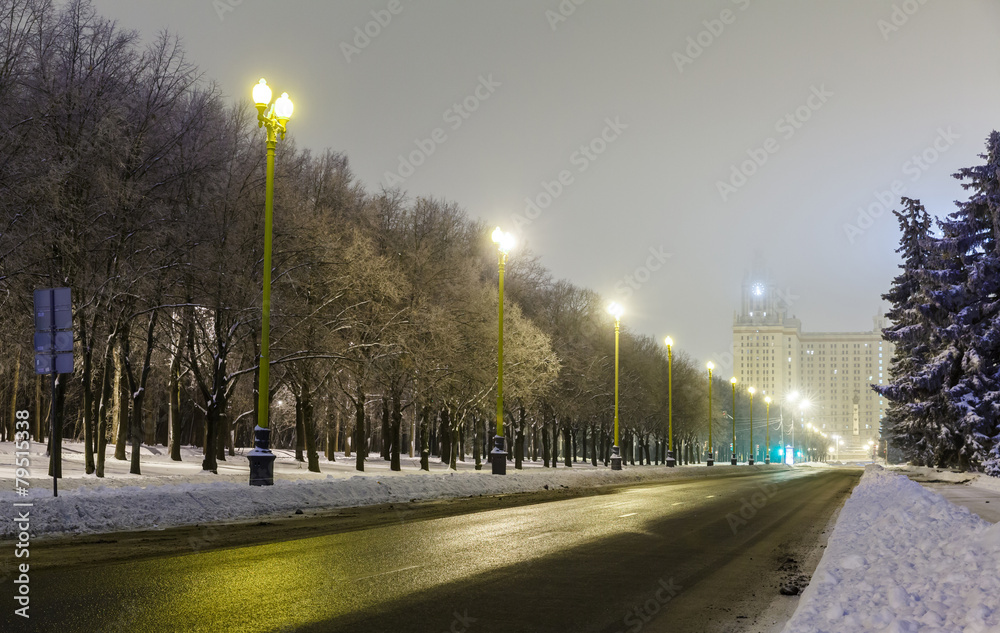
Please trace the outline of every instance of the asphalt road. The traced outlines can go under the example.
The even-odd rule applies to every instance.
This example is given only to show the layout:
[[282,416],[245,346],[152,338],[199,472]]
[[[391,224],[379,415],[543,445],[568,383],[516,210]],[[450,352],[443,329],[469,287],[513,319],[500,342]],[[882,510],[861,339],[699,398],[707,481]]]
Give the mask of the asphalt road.
[[631,486],[599,491],[487,498],[349,511],[264,524],[174,530],[35,545],[32,554],[30,622],[12,616],[12,599],[0,615],[0,631],[93,632],[269,632],[296,633],[336,631],[391,632],[657,632],[769,631],[773,625],[763,615],[783,582],[802,583],[811,571],[802,560],[817,550],[821,534],[860,477],[861,470],[801,470]]

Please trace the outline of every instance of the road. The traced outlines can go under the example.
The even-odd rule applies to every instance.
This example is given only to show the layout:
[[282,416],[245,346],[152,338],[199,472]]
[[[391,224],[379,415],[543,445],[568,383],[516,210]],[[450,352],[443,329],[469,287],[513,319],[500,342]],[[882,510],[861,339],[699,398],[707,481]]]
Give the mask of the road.
[[336,631],[568,632],[665,631],[677,632],[770,631],[766,613],[784,580],[803,582],[815,564],[821,535],[860,477],[861,470],[800,470],[745,475],[617,487],[598,491],[507,496],[356,510],[254,525],[190,528],[35,545],[32,551],[30,627],[7,607],[0,616],[0,631],[92,632],[225,631],[298,633]]

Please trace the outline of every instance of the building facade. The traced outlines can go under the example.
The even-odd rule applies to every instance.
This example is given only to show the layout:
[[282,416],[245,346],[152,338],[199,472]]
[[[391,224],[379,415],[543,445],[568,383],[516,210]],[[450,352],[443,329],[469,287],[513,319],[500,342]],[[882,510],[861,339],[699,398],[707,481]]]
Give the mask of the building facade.
[[[857,458],[869,441],[879,442],[881,421],[888,403],[869,387],[873,384],[886,384],[893,345],[883,340],[881,330],[887,324],[881,314],[874,317],[872,330],[863,332],[804,332],[798,319],[788,314],[788,299],[765,274],[754,271],[743,280],[740,309],[734,314],[733,333],[734,374],[743,390],[753,385],[759,394],[770,395],[784,420],[794,419],[799,421],[795,428],[811,424],[822,432],[842,437],[841,457]],[[799,407],[804,400],[808,404],[803,408]]]

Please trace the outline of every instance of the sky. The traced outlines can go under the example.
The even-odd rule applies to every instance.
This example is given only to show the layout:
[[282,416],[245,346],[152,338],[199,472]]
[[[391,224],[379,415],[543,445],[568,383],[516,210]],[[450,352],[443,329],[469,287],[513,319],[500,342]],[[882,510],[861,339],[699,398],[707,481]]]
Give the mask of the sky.
[[623,326],[661,339],[667,335],[696,360],[725,360],[743,278],[757,256],[764,259],[775,283],[806,331],[867,331],[897,270],[898,224],[887,208],[898,208],[900,194],[921,199],[933,215],[946,215],[965,194],[951,173],[980,162],[987,135],[1000,125],[1000,2],[993,0],[690,0],[643,2],[628,0],[361,0],[346,2],[243,0],[93,0],[98,12],[150,38],[165,28],[181,37],[191,60],[234,101],[247,98],[260,77],[296,103],[289,136],[301,147],[342,151],[368,190],[397,185],[410,194],[455,200],[473,216],[512,232],[552,273],[624,304]]

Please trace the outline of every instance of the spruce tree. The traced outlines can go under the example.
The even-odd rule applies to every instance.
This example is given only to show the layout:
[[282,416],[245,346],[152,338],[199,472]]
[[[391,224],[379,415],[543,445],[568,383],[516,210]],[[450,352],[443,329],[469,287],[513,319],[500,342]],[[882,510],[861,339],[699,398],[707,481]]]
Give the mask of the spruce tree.
[[882,422],[882,435],[888,441],[890,450],[908,460],[924,464],[931,458],[926,439],[929,422],[926,415],[917,417],[914,405],[928,396],[913,382],[916,375],[928,360],[931,323],[920,307],[926,305],[920,275],[927,265],[929,256],[928,243],[931,238],[932,220],[919,200],[902,197],[902,211],[893,211],[899,223],[901,233],[900,244],[896,251],[902,258],[901,273],[895,278],[889,291],[881,296],[893,306],[886,315],[891,325],[883,329],[883,337],[895,345],[889,381],[884,385],[873,384],[872,388],[881,396],[890,400],[886,415]]

